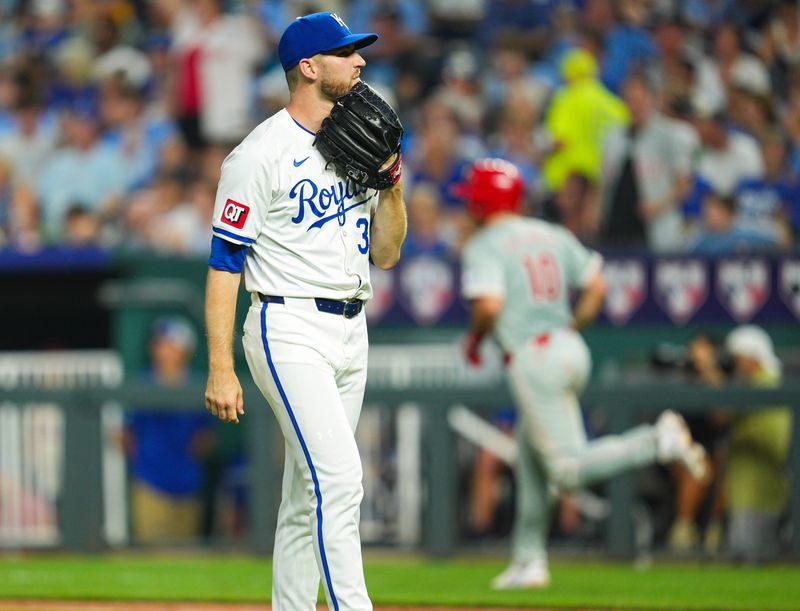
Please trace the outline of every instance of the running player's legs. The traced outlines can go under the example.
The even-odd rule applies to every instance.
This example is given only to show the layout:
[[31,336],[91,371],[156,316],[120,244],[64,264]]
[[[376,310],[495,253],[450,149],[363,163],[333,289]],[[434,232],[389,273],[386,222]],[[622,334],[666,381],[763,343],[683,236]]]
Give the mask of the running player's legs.
[[525,415],[520,421],[534,449],[541,456],[549,477],[561,488],[572,489],[604,480],[629,469],[652,463],[656,460],[656,432],[651,425],[643,425],[632,429],[621,435],[608,436],[587,442],[578,398],[589,372],[590,358],[584,342],[577,333],[565,330],[554,332],[545,346],[531,345],[517,351],[509,368],[512,389],[518,404]]
[[520,432],[524,427],[520,425],[517,432],[519,447],[518,457],[514,474],[516,486],[515,505],[515,515],[512,533],[512,562],[520,564],[545,561],[547,556],[546,548],[553,502],[548,487],[548,479],[540,459],[529,445],[527,437]]
[[[294,312],[281,306],[268,308],[251,308],[245,328],[245,348],[253,378],[268,400],[280,425],[295,467],[301,475],[304,486],[306,530],[310,535],[330,609],[366,611],[372,609],[364,583],[358,526],[359,506],[362,498],[361,465],[349,417],[344,408],[326,349],[340,341],[342,319],[326,313]],[[307,549],[302,545],[309,535],[299,535],[300,515],[303,511],[302,495],[298,492],[284,505],[276,541],[297,537],[298,558],[279,553],[273,571],[277,598],[272,601],[276,610],[295,611],[295,600],[305,604],[309,599],[310,575],[298,580],[292,571],[307,558]],[[313,346],[299,344],[298,338],[308,337]]]

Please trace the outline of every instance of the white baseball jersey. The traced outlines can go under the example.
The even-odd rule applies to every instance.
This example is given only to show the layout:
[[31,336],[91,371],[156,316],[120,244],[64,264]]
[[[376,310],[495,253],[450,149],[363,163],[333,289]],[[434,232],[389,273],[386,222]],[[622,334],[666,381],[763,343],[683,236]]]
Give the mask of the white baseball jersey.
[[369,234],[371,217],[379,198],[378,192],[340,177],[332,170],[325,170],[326,162],[313,145],[314,134],[299,124],[283,109],[256,127],[243,142],[230,153],[223,163],[213,218],[213,235],[235,243],[250,245],[245,262],[244,275],[246,289],[251,292],[288,297],[322,297],[332,299],[370,299],[372,292],[369,277]]
[[282,298],[264,302],[254,298],[246,319],[242,341],[253,378],[274,412],[286,442],[286,457],[273,560],[273,608],[277,611],[314,611],[321,579],[331,609],[342,611],[371,611],[363,573],[358,525],[359,506],[363,494],[361,463],[354,435],[362,403],[367,371],[368,338],[364,312],[350,318],[320,309],[316,298],[369,300],[372,293],[369,276],[369,236],[371,217],[378,203],[379,193],[336,175],[313,146],[314,134],[295,121],[285,109],[261,123],[224,161],[215,204],[213,230],[216,237],[250,246],[245,255],[244,272],[246,290]]
[[540,334],[568,326],[572,317],[568,289],[574,287],[582,287],[591,276],[600,270],[602,259],[598,253],[588,250],[565,228],[539,220],[515,216],[500,221],[478,232],[468,243],[463,256],[462,293],[467,300],[487,296],[504,297],[504,306],[495,327],[495,336],[504,349],[509,350]]

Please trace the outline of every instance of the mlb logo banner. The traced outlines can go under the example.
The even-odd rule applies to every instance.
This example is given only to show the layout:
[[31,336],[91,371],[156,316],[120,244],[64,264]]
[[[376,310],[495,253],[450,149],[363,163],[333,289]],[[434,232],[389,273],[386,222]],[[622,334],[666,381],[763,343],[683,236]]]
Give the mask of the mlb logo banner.
[[739,259],[733,260],[720,261],[717,268],[716,287],[718,299],[735,320],[740,324],[750,322],[758,311],[764,306],[771,292],[770,266],[766,260],[760,259],[754,259],[748,260]]
[[800,320],[800,259],[787,259],[782,264],[779,271],[780,285],[780,294],[782,299],[796,318]]
[[604,305],[604,312],[609,321],[617,327],[626,324],[643,304],[646,296],[647,276],[644,262],[632,259],[626,260],[607,260],[604,265],[603,270],[608,289]]
[[706,264],[699,260],[663,260],[657,262],[654,272],[654,284],[655,300],[675,324],[684,325],[691,319],[707,299],[709,278]]
[[456,294],[454,287],[455,275],[454,268],[449,264],[435,257],[424,255],[407,259],[399,271],[399,295],[403,305],[418,325],[429,326],[436,324],[448,310],[454,301]]
[[370,282],[373,292],[372,298],[366,303],[365,312],[369,324],[378,324],[384,317],[394,304],[395,295],[394,284],[394,270],[383,270],[373,265],[370,270]]

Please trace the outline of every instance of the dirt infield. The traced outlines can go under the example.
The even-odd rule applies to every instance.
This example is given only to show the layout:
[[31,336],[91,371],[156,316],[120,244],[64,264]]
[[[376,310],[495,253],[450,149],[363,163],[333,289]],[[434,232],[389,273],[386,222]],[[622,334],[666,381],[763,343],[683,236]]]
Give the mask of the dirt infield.
[[[184,602],[180,603],[172,602],[168,603],[152,602],[108,602],[86,601],[29,601],[0,600],[0,611],[205,611],[271,611],[271,605]],[[477,611],[474,607],[470,608],[466,607],[376,607],[374,611],[412,611],[417,608],[425,611]],[[481,608],[480,611],[515,611],[508,608],[501,609]],[[318,607],[318,611],[325,611],[327,607]],[[517,610],[520,611],[538,611],[533,609]]]

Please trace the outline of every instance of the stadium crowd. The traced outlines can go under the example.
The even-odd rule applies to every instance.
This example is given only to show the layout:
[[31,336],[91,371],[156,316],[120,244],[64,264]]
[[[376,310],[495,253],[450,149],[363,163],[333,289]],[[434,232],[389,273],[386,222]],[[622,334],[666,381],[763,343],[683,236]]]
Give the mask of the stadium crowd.
[[800,227],[800,10],[795,0],[439,0],[353,1],[201,0],[3,0],[0,13],[0,244],[27,252],[51,245],[84,245],[198,255],[207,253],[214,193],[222,159],[250,129],[286,102],[288,92],[275,51],[278,34],[294,16],[317,10],[337,10],[355,31],[375,31],[381,39],[363,52],[368,63],[363,76],[397,107],[405,125],[406,186],[411,229],[406,252],[456,256],[467,227],[450,189],[466,162],[486,153],[518,163],[529,186],[529,213],[560,221],[595,247],[634,247],[655,252],[725,253],[736,250],[789,250]]

